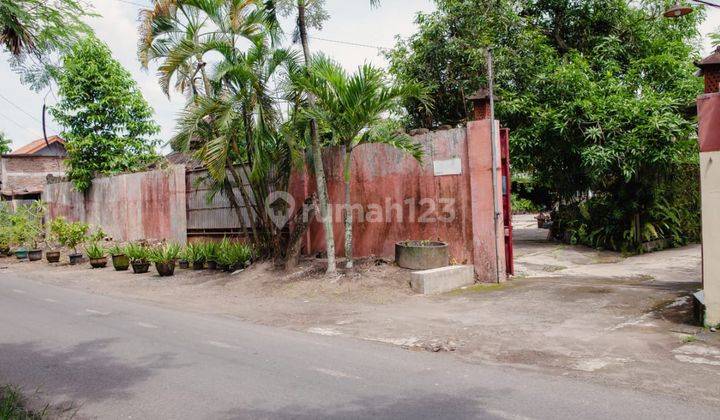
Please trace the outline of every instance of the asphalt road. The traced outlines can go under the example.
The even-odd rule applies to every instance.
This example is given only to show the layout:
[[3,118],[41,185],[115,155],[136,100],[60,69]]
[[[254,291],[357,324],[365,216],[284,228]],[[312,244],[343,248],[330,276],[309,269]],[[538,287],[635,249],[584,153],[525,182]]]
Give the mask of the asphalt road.
[[144,304],[43,285],[17,275],[0,272],[0,382],[17,384],[31,390],[37,388],[52,403],[73,401],[79,409],[77,418],[131,419],[312,418],[412,418],[601,419],[720,418],[720,409],[677,401],[673,399],[506,368],[462,363],[454,355],[411,352],[387,345],[337,337],[327,337],[253,325],[234,319],[175,311]]

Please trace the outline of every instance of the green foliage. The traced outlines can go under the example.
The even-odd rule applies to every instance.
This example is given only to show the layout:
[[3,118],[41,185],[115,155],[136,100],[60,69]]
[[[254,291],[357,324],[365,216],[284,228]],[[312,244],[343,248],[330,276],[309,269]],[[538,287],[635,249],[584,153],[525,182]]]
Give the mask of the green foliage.
[[184,250],[183,255],[185,260],[191,263],[202,263],[206,261],[205,252],[205,247],[201,244],[188,244]]
[[202,253],[206,261],[217,262],[219,251],[219,247],[220,249],[219,243],[212,242],[208,242],[201,245]]
[[6,202],[0,202],[0,250],[5,250],[12,245],[13,239],[13,228],[12,217],[13,213],[9,206]]
[[[502,98],[496,107],[500,121],[511,129],[511,147],[514,169],[528,172],[551,192],[560,210],[554,217],[558,237],[576,237],[579,242],[617,249],[638,249],[637,238],[627,230],[641,232],[640,239],[661,236],[692,238],[693,233],[676,231],[699,220],[699,213],[683,214],[691,220],[677,220],[661,209],[677,207],[682,195],[671,193],[670,181],[679,182],[673,174],[686,165],[697,167],[696,125],[687,111],[692,108],[696,95],[702,92],[701,81],[694,76],[693,60],[699,57],[697,49],[698,26],[703,17],[702,10],[682,19],[662,19],[667,1],[591,0],[580,2],[568,0],[494,1],[437,0],[438,11],[418,16],[419,32],[390,52],[391,70],[401,80],[419,81],[432,86],[432,94],[443,106],[430,113],[413,101],[406,102],[410,123],[430,126],[466,120],[470,105],[464,98],[486,84],[485,47],[493,45],[498,93]],[[580,217],[584,211],[592,215],[588,221]],[[477,13],[478,7],[486,7],[489,13]]]
[[223,241],[219,244],[216,262],[222,266],[224,266],[235,269],[242,268],[248,265],[253,257],[253,248],[247,244],[232,242],[224,238]]
[[149,250],[148,255],[148,260],[153,263],[166,263],[175,262],[179,258],[181,253],[181,249],[180,245],[176,244],[166,244],[166,245],[154,247]]
[[541,207],[534,203],[528,199],[519,197],[513,191],[511,200],[513,213],[521,214],[530,213],[536,213],[542,211]]
[[78,38],[92,32],[88,25],[84,23],[83,19],[94,14],[88,12],[89,5],[79,0],[0,0],[0,43],[12,57],[10,63],[13,70],[20,74],[23,82],[29,84],[33,89],[38,90],[48,85],[56,68],[50,59],[53,54],[66,52]]
[[6,385],[0,387],[0,419],[5,420],[41,420],[46,418],[47,406],[39,411],[31,411],[27,406],[25,398],[22,395],[20,389]]
[[132,263],[136,263],[136,264],[149,262],[149,249],[145,246],[134,243],[130,243],[126,248],[126,254]]
[[89,245],[85,246],[85,250],[88,258],[93,259],[101,259],[107,256],[107,252],[104,247],[100,246],[98,242],[93,241]]
[[7,154],[11,152],[12,150],[10,145],[13,143],[11,139],[10,140],[4,132],[0,131],[0,155]]
[[2,210],[3,215],[0,218],[4,226],[1,228],[4,233],[0,233],[8,243],[17,246],[24,246],[34,250],[38,248],[38,243],[43,240],[44,236],[43,218],[45,213],[45,204],[39,200],[29,205],[21,205],[13,212],[6,207]]
[[127,255],[127,248],[118,244],[114,244],[108,249],[108,253],[110,256],[114,256]]
[[63,217],[58,217],[51,222],[50,227],[50,231],[57,237],[60,244],[69,248],[72,248],[77,255],[77,246],[87,240],[87,234],[90,227],[88,224],[80,222],[67,222]]
[[51,110],[52,116],[68,130],[63,132],[68,153],[67,175],[79,190],[86,191],[95,175],[107,175],[140,170],[156,159],[155,148],[157,141],[149,138],[159,132],[159,127],[152,119],[153,110],[145,101],[130,74],[119,62],[112,58],[109,48],[94,37],[88,37],[73,46],[72,51],[63,57],[63,65],[58,77],[58,83],[61,100]]

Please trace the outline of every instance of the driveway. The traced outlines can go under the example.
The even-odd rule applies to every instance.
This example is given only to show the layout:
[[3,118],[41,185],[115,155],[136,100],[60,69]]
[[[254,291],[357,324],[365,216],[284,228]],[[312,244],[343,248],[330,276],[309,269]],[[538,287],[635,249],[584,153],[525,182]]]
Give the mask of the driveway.
[[229,317],[189,313],[37,283],[24,274],[1,274],[0,283],[0,375],[2,380],[38,390],[44,399],[55,404],[71,404],[77,411],[76,418],[301,418],[494,418],[520,419],[533,418],[596,418],[600,419],[719,418],[719,408],[686,403],[676,399],[585,383],[577,380],[478,364],[466,364],[447,354],[409,352],[396,347],[341,337],[326,337],[249,324]]

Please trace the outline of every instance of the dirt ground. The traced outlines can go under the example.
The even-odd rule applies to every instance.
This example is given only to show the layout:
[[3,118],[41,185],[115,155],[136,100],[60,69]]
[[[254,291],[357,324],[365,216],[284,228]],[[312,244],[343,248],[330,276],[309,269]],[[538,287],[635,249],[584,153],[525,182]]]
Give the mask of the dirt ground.
[[451,351],[466,362],[500,364],[668,395],[720,405],[720,336],[692,324],[690,294],[700,288],[700,249],[699,245],[627,258],[618,254],[546,242],[546,231],[537,229],[532,216],[517,216],[515,222],[516,277],[501,285],[477,285],[439,296],[415,296],[409,288],[406,271],[380,260],[364,260],[356,273],[325,279],[320,261],[305,261],[296,272],[288,274],[274,270],[269,264],[259,264],[235,274],[178,270],[173,278],[162,278],[152,274],[141,275],[63,265],[49,267],[46,262],[22,263],[10,258],[0,260],[1,272],[21,272],[41,282],[185,310],[222,315],[261,324],[289,328],[322,335],[343,335],[402,346],[411,351]]

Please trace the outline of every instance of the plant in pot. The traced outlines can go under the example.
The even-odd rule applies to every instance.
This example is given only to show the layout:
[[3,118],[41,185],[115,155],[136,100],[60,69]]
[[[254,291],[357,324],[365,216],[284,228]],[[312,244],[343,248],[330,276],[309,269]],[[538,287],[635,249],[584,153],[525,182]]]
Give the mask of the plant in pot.
[[43,219],[46,210],[45,205],[42,201],[36,201],[29,205],[20,207],[17,212],[24,221],[23,229],[26,231],[26,242],[29,248],[28,253],[28,259],[31,261],[38,261],[42,259],[42,249],[39,248],[39,243],[43,241],[45,236],[43,224]]
[[22,260],[28,258],[28,248],[27,246],[31,240],[31,231],[29,225],[30,222],[25,213],[21,211],[17,211],[10,216],[11,229],[11,243],[15,249],[14,253],[17,258]]
[[48,263],[59,263],[61,254],[60,249],[60,240],[59,238],[65,223],[64,219],[58,218],[53,220],[50,224],[48,232],[46,236],[46,244],[48,248],[45,254]]
[[115,243],[108,251],[112,259],[113,266],[116,271],[127,271],[130,266],[130,260],[126,252],[126,248],[119,245]]
[[143,274],[149,271],[150,262],[148,258],[149,251],[146,247],[139,244],[132,243],[126,247],[126,254],[130,261],[134,274]]
[[161,277],[174,276],[175,264],[179,257],[181,249],[179,245],[175,244],[167,244],[167,245],[156,247],[150,250],[149,258],[155,265],[156,269]]
[[51,223],[57,223],[57,228],[59,231],[58,239],[63,246],[73,249],[73,253],[69,255],[69,261],[72,266],[81,262],[82,262],[83,254],[78,252],[78,245],[86,241],[89,225],[81,222],[68,222],[62,218],[57,218]]
[[209,242],[202,245],[202,249],[203,255],[207,264],[207,268],[211,270],[217,270],[217,261],[219,249],[219,244],[214,242]]
[[93,269],[101,268],[105,268],[107,265],[107,254],[105,249],[96,242],[92,242],[84,248],[90,261],[90,264]]
[[178,264],[180,269],[188,269],[190,264],[187,253],[187,248],[185,248],[180,251]]
[[204,245],[193,244],[189,244],[185,249],[184,253],[186,258],[191,265],[192,263],[192,270],[200,270],[204,269],[205,259]]

